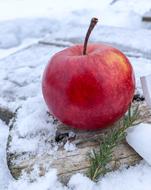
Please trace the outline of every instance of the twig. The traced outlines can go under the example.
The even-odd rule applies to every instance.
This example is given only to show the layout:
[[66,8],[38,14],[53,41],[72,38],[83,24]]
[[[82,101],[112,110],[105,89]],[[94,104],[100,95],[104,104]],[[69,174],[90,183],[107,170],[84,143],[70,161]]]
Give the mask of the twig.
[[[90,166],[88,170],[87,175],[89,177],[94,181],[98,181],[96,180],[101,176],[105,175],[109,170],[107,167],[108,164],[112,159],[113,148],[117,146],[121,141],[125,139],[126,133],[126,129],[134,125],[135,125],[135,121],[138,119],[139,113],[138,106],[132,109],[130,106],[128,112],[123,118],[124,119],[118,122],[119,127],[118,127],[115,129],[110,131],[110,133],[106,135],[103,141],[104,142],[100,142],[99,149],[99,151],[93,150],[89,155]],[[123,127],[120,127],[121,126]]]

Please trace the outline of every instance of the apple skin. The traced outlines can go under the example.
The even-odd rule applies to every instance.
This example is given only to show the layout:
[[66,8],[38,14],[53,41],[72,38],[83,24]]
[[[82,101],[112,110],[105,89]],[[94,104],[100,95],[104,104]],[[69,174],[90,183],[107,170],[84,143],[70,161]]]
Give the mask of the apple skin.
[[51,113],[63,123],[72,127],[84,130],[94,130],[104,128],[109,126],[119,119],[128,109],[133,97],[135,88],[135,80],[133,70],[131,64],[124,54],[117,49],[105,44],[89,44],[87,48],[87,55],[82,55],[83,45],[79,44],[69,48],[67,48],[55,54],[49,62],[44,72],[42,82],[42,90],[45,101]]

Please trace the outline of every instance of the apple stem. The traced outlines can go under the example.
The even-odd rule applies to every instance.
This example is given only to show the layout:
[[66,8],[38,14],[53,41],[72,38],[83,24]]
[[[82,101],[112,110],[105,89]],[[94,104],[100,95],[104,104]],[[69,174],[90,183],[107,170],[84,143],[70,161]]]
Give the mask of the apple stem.
[[89,38],[90,35],[93,29],[97,23],[98,21],[98,19],[94,17],[95,18],[92,18],[87,32],[86,35],[84,43],[83,54],[84,55],[86,55],[87,46]]

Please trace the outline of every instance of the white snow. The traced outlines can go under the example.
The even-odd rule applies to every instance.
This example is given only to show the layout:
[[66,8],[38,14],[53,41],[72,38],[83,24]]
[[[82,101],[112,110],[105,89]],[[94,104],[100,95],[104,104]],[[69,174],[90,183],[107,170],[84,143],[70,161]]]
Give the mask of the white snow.
[[[141,51],[149,54],[150,55],[151,48],[150,44],[151,36],[151,30],[143,29],[142,28],[138,30],[131,28],[125,28],[109,26],[103,26],[100,19],[90,38],[90,42],[92,40],[97,43],[97,42],[101,42],[112,43],[119,45],[122,47],[128,47],[132,49],[136,50],[136,56],[137,54],[139,58],[141,54]],[[81,41],[80,42],[82,43],[84,39],[89,23],[88,21],[87,23],[82,25],[77,23],[73,26],[72,23],[67,24],[64,30],[64,26],[60,26],[61,28],[52,34],[48,34],[46,38],[45,39],[46,41],[52,39],[64,39],[64,41],[68,40],[68,39]],[[67,34],[66,30],[67,31],[69,32]]]
[[72,143],[71,143],[68,141],[67,141],[64,146],[64,149],[69,152],[72,151],[76,150],[76,145]]
[[[27,48],[25,47],[35,44],[33,43],[37,43],[38,39],[36,38],[34,39],[33,37],[32,39],[28,38],[28,39],[23,40],[21,44],[22,45],[16,46],[14,47],[12,44],[12,42],[9,42],[9,49],[4,49],[0,48],[0,59],[7,57],[7,56],[16,52],[20,50],[20,49]],[[5,39],[4,40],[5,42]]]
[[[68,186],[64,186],[58,181],[57,176],[57,171],[55,170],[51,170],[43,177],[39,178],[39,177],[32,183],[29,182],[28,177],[24,175],[18,180],[17,181],[13,179],[9,173],[6,163],[6,147],[8,131],[8,127],[2,122],[0,120],[0,170],[1,168],[0,177],[0,186],[1,190],[23,190],[27,189],[32,190],[36,189],[39,190],[74,190],[109,190],[113,188],[114,186],[114,190],[128,190],[126,189],[133,190],[140,190],[144,189],[146,190],[150,190],[151,182],[151,169],[148,165],[143,162],[142,162],[138,165],[134,167],[130,167],[129,169],[124,169],[109,173],[97,183],[96,184],[86,177],[81,174],[77,174],[72,176],[68,184]],[[32,175],[37,176],[38,169],[35,169],[35,172],[34,170]]]
[[[93,0],[95,1],[87,0],[78,0],[74,1],[66,0],[65,2],[58,0],[52,1],[54,0],[1,0],[0,3],[0,58],[8,55],[8,51],[14,52],[16,46],[20,45],[28,46],[29,42],[34,42],[36,38],[41,38],[49,32],[56,31],[60,30],[60,25],[63,27],[70,23],[74,27],[78,24],[87,24],[92,17],[94,16],[98,17],[101,21],[101,25],[105,25],[114,26],[124,27],[136,29],[141,28],[146,26],[141,23],[141,17],[144,13],[150,9],[151,5],[151,0],[138,1],[140,0],[121,0],[111,5],[112,0]],[[9,48],[9,51],[5,50],[7,49]],[[149,27],[147,24],[147,28]]]
[[[32,183],[29,183],[28,179],[24,176],[19,180],[18,181],[12,180],[8,185],[8,190],[27,190],[25,189],[32,190],[36,190],[34,189],[39,190],[66,190],[66,188],[64,188],[62,184],[57,180],[56,170],[50,170],[50,172],[45,175],[45,177],[38,178],[37,180]],[[34,177],[36,174],[37,173],[34,173]]]
[[51,33],[52,31],[56,29],[57,25],[59,25],[59,23],[55,22],[55,19],[45,18],[25,18],[19,19],[19,18],[13,21],[12,20],[8,21],[1,21],[0,30],[0,48],[2,49],[6,49],[14,47],[20,45],[24,39],[28,39],[28,40],[42,37],[47,33]]
[[[59,28],[59,23],[54,20],[56,19],[47,18],[43,18],[37,17],[39,18],[18,18],[14,20],[6,21],[1,21],[0,24],[0,59],[5,57],[19,50],[32,44],[37,42],[48,33],[50,33]],[[0,4],[1,6],[1,2]]]
[[[151,0],[121,0],[111,5],[112,0],[78,0],[74,1],[66,0],[37,0],[0,0],[0,106],[8,108],[13,111],[18,108],[16,121],[14,127],[17,133],[12,132],[14,137],[12,142],[10,151],[17,152],[27,151],[33,154],[41,155],[45,153],[54,154],[58,147],[57,144],[50,145],[50,143],[45,143],[54,139],[57,125],[53,123],[53,118],[48,116],[47,109],[42,97],[41,90],[41,78],[43,70],[49,59],[54,53],[59,51],[63,48],[55,47],[45,48],[39,45],[39,47],[34,46],[32,51],[27,49],[11,56],[7,57],[9,55],[40,40],[46,35],[53,41],[54,39],[73,38],[78,39],[84,36],[91,17],[95,16],[100,19],[97,30],[94,31],[95,35],[91,35],[94,41],[103,41],[117,43],[121,45],[129,46],[137,51],[138,58],[128,56],[134,68],[136,76],[137,87],[141,88],[139,77],[143,75],[147,75],[151,73],[151,60],[140,56],[140,51],[147,53],[151,52],[150,42],[151,38],[150,31],[143,29],[146,26],[141,24],[141,16],[151,8]],[[36,179],[33,183],[29,183],[29,178],[25,174],[18,180],[13,180],[7,167],[6,158],[6,146],[8,134],[8,126],[0,120],[0,190],[23,190],[27,189],[32,190],[101,190],[109,190],[114,188],[114,190],[150,190],[151,184],[151,168],[146,162],[151,165],[151,153],[150,149],[151,145],[151,125],[147,124],[141,124],[128,131],[127,142],[146,160],[133,167],[120,169],[115,172],[108,173],[107,175],[100,179],[98,183],[94,183],[88,178],[81,174],[77,174],[72,176],[67,186],[62,185],[58,180],[56,170],[50,169],[43,178],[38,177],[39,168],[35,168],[32,174]],[[67,151],[74,151],[77,147],[68,141],[63,148]],[[112,26],[123,27],[123,28],[112,28]],[[71,132],[70,137],[75,136]],[[109,27],[103,26],[108,25]]]
[[129,129],[128,128],[128,133],[126,139],[129,145],[145,160],[146,160],[147,163],[151,165],[151,124],[142,123],[138,125]]
[[[0,20],[7,20],[19,18],[44,17],[51,18],[55,18],[62,21],[67,19],[68,17],[68,21],[75,19],[79,21],[85,22],[86,18],[90,18],[97,15],[102,18],[102,23],[104,24],[118,26],[124,26],[134,27],[135,21],[138,21],[138,17],[150,9],[151,5],[151,0],[138,1],[140,0],[126,0],[118,1],[111,6],[110,4],[113,0],[100,0],[102,1],[96,0],[93,1],[89,0],[80,0],[72,1],[68,0],[64,1],[56,0],[55,1],[51,0],[37,0],[39,1],[33,0],[1,0],[0,5]],[[77,18],[82,18],[80,20]],[[138,22],[135,23],[138,25]],[[135,17],[136,14],[136,19]]]
[[136,167],[131,167],[128,169],[123,169],[113,172],[109,173],[104,177],[97,183],[96,184],[89,179],[81,174],[77,174],[72,177],[69,182],[69,187],[74,190],[108,190],[112,189],[117,190],[142,190],[150,190],[151,182],[150,178],[151,176],[151,167],[150,167],[146,164],[142,162],[140,164],[135,166]]

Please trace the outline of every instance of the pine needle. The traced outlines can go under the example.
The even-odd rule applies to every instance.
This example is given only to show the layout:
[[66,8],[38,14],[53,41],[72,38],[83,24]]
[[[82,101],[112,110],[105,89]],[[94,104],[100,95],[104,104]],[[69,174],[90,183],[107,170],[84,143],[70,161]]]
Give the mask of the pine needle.
[[93,150],[89,155],[90,166],[88,170],[87,175],[91,180],[96,181],[101,176],[105,175],[109,170],[107,167],[108,164],[112,159],[113,148],[117,146],[121,141],[125,139],[126,133],[126,129],[134,125],[135,125],[136,119],[137,121],[139,115],[139,111],[138,106],[134,108],[130,107],[129,106],[128,112],[123,118],[123,119],[118,122],[118,126],[119,125],[116,129],[110,131],[110,133],[105,136],[103,140],[102,142],[101,140],[99,147],[99,151]]

